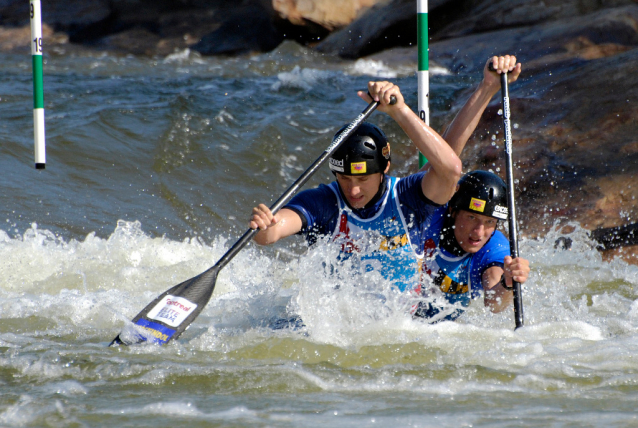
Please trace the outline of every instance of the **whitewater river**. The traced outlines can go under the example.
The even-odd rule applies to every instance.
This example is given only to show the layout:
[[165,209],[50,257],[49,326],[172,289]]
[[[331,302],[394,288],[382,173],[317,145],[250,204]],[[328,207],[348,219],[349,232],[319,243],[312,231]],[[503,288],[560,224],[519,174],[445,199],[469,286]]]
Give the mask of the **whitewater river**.
[[[47,136],[47,169],[34,170],[31,69],[30,55],[0,53],[0,427],[369,427],[561,427],[638,426],[638,268],[620,261],[604,262],[582,230],[576,228],[572,250],[554,249],[557,231],[540,240],[521,239],[521,254],[530,259],[533,270],[524,290],[525,327],[514,331],[513,311],[493,315],[478,300],[458,322],[429,325],[406,317],[399,298],[371,278],[367,285],[335,287],[320,269],[331,248],[308,253],[298,237],[270,248],[247,247],[221,272],[213,298],[188,331],[172,344],[108,348],[108,344],[156,295],[212,266],[245,231],[251,208],[258,202],[272,203],[325,149],[335,131],[366,107],[355,95],[371,78],[388,77],[400,84],[413,108],[416,103],[415,64],[384,64],[380,62],[342,62],[312,54],[291,43],[273,53],[241,58],[203,58],[185,51],[160,60],[60,49],[47,51],[44,80]],[[393,172],[400,176],[417,170],[416,151],[389,118],[377,112],[371,120],[385,127],[393,145]],[[475,82],[476,76],[453,76],[438,68],[432,78],[432,109],[442,112],[460,91]],[[300,316],[306,326],[296,329],[274,329],[277,320]],[[311,179],[309,186],[332,179],[326,165]]]

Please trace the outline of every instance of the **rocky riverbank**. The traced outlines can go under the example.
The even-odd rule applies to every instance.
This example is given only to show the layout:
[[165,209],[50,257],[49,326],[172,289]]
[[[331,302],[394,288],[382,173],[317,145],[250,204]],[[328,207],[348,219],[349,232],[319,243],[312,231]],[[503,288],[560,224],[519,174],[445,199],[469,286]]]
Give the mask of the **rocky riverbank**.
[[[576,221],[588,229],[617,226],[638,221],[638,123],[638,74],[638,3],[633,0],[430,0],[430,60],[455,72],[473,71],[492,54],[515,53],[525,65],[523,77],[510,88],[518,184],[517,195],[523,234],[542,237],[556,222]],[[351,58],[367,56],[389,62],[397,59],[416,64],[416,0],[184,0],[179,2],[139,0],[49,0],[42,7],[46,46],[53,48],[102,49],[136,55],[162,56],[187,48],[205,55],[235,55],[272,50],[288,38],[329,55]],[[500,162],[501,150],[489,143],[501,126],[499,100],[496,96],[463,155],[466,169],[493,167]],[[22,0],[6,0],[0,3],[0,51],[29,51],[29,5]],[[445,127],[470,93],[466,93],[447,111],[432,112],[435,121]],[[637,253],[637,247],[624,247],[625,256]]]

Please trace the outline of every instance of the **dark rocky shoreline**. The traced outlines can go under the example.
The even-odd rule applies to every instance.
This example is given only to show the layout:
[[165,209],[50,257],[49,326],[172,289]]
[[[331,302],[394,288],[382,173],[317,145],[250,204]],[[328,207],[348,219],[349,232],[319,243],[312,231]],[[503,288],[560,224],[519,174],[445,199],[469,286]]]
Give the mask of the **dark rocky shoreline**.
[[[638,73],[638,2],[634,0],[430,0],[430,59],[454,72],[473,70],[492,54],[513,53],[526,65],[521,79],[510,88],[512,119],[519,126],[514,130],[515,162],[521,172],[517,192],[523,234],[542,237],[556,222],[577,222],[587,229],[621,226],[638,220]],[[124,0],[50,0],[42,8],[46,44],[85,49],[101,49],[135,55],[163,56],[188,48],[203,55],[234,55],[271,50],[288,38],[328,55],[352,58],[368,56],[388,62],[400,55],[416,63],[416,0],[377,0],[359,1],[315,0],[313,10],[300,10],[295,0],[191,0],[175,1]],[[502,158],[501,153],[485,141],[501,127],[499,98],[495,97],[462,157],[467,169],[490,167]],[[28,4],[22,0],[0,0],[0,51],[28,51],[29,29]],[[433,112],[439,123],[447,124],[464,101],[463,95],[449,112]],[[637,260],[638,246],[628,246],[607,252],[608,256],[622,253],[627,260]],[[338,22],[343,17],[353,16],[349,23]]]

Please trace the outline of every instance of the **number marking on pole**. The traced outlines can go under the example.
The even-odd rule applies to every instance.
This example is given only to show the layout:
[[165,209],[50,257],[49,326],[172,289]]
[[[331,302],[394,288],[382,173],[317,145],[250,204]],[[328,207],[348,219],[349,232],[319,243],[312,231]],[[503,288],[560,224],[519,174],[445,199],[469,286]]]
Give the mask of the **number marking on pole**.
[[34,133],[35,169],[44,169],[46,164],[44,105],[43,88],[43,59],[42,55],[43,49],[42,29],[41,20],[41,0],[30,0],[30,11],[31,31],[32,47],[31,45],[32,59],[34,108],[33,107],[34,127]]

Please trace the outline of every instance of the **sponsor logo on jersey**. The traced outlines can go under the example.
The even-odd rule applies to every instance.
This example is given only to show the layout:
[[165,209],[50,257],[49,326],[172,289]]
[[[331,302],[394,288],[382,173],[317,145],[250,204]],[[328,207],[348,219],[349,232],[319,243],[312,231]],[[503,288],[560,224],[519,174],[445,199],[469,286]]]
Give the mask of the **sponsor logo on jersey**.
[[351,163],[351,174],[365,174],[367,171],[366,167],[366,163],[365,161],[363,162],[359,162]]
[[195,309],[197,305],[181,297],[178,297],[167,295],[152,309],[148,312],[147,317],[164,323],[173,327],[179,326]]
[[475,198],[471,198],[469,209],[479,212],[484,212],[486,201]]
[[434,283],[439,286],[440,290],[445,293],[452,294],[463,294],[468,292],[469,290],[468,284],[459,283],[448,276],[444,270],[440,269],[437,275],[434,279]]
[[406,233],[402,235],[394,236],[385,236],[381,242],[379,249],[381,251],[389,251],[397,249],[402,247],[408,244],[408,237]]

